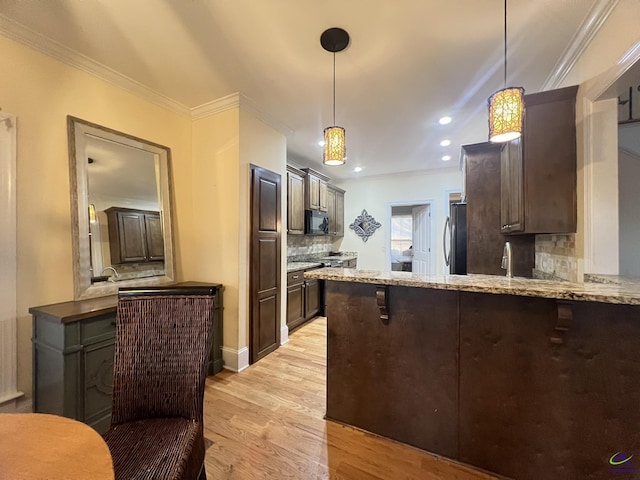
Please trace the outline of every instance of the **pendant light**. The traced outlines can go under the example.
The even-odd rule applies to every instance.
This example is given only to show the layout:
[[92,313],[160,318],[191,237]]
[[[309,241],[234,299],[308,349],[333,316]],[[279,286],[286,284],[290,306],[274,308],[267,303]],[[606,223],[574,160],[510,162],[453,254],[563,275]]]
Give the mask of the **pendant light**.
[[521,136],[523,130],[524,108],[524,103],[523,99],[524,91],[522,87],[506,87],[507,73],[507,0],[504,0],[504,88],[497,91],[489,97],[488,101],[489,113],[489,140],[492,142],[506,142],[517,138]]
[[327,51],[333,53],[333,125],[324,129],[324,144],[323,163],[330,166],[337,165],[342,165],[345,163],[346,153],[345,128],[336,126],[335,117],[335,53],[344,50],[349,44],[350,38],[348,33],[344,30],[340,28],[331,28],[324,31],[321,36],[320,41],[323,48]]

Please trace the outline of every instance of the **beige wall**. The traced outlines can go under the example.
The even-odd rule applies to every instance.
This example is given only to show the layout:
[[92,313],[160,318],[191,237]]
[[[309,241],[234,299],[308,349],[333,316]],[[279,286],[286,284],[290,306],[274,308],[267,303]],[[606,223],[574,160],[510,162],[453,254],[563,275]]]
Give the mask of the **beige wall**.
[[[443,258],[442,243],[443,228],[448,212],[448,191],[462,191],[462,173],[453,167],[442,171],[435,170],[427,173],[363,178],[339,183],[338,186],[346,190],[345,199],[345,235],[339,247],[342,251],[358,252],[358,269],[386,270],[386,241],[389,234],[389,226],[390,204],[400,202],[431,203],[432,249],[432,257],[435,263],[433,273],[442,274],[445,269]],[[365,242],[348,227],[364,209],[383,225]]]
[[241,345],[248,345],[249,327],[249,280],[250,271],[248,262],[250,250],[250,164],[270,170],[281,176],[281,275],[280,279],[281,291],[281,342],[285,343],[288,339],[288,331],[286,327],[286,233],[287,229],[286,222],[287,188],[286,173],[286,137],[251,114],[241,108],[240,115],[240,209],[241,216],[240,229],[240,246],[241,250],[239,267],[240,283],[240,299],[239,340]]
[[[240,107],[231,109],[193,121],[193,164],[191,189],[193,200],[193,224],[186,228],[188,249],[182,254],[185,278],[201,281],[222,283],[224,287],[224,356],[231,368],[242,368],[247,355],[249,323],[249,276],[250,164],[261,166],[284,176],[286,171],[286,138],[281,134]],[[286,284],[286,255],[282,255],[282,289]],[[285,298],[282,294],[281,322],[286,325]],[[286,194],[283,183],[282,194],[282,206],[286,208]],[[283,249],[287,240],[283,237]],[[235,354],[241,358],[232,359]]]
[[582,273],[618,273],[618,247],[617,230],[618,208],[617,173],[617,107],[614,100],[598,100],[600,93],[593,93],[602,87],[602,78],[610,79],[611,72],[619,69],[618,63],[633,46],[640,45],[640,30],[637,26],[637,20],[640,16],[640,3],[635,0],[620,0],[608,19],[564,80],[561,86],[580,84],[577,102],[578,204],[578,229],[575,239],[575,247],[578,260],[578,279],[582,279]]
[[[179,224],[188,217],[192,200],[181,193],[188,190],[191,150],[190,119],[159,107],[93,76],[64,64],[0,35],[0,57],[3,61],[3,72],[0,76],[0,105],[3,111],[17,115],[17,247],[18,387],[29,395],[31,388],[31,319],[28,313],[28,307],[73,300],[73,291],[69,170],[66,124],[66,116],[71,115],[168,146],[172,149],[176,208],[176,242],[178,265],[183,241]],[[178,278],[182,272],[178,266]]]

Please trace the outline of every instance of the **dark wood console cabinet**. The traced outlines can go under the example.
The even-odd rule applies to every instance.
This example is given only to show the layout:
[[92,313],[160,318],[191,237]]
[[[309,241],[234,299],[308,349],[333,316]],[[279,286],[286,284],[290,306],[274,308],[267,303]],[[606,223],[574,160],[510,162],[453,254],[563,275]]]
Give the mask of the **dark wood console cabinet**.
[[[32,353],[33,357],[33,411],[60,415],[82,421],[102,434],[109,428],[111,415],[113,363],[114,359],[117,297],[110,296],[86,300],[68,302],[29,308],[33,321]],[[222,284],[205,284],[217,288],[214,316],[214,331],[212,347],[208,368],[209,376],[218,373],[222,368]],[[177,285],[204,285],[196,282],[185,282]]]

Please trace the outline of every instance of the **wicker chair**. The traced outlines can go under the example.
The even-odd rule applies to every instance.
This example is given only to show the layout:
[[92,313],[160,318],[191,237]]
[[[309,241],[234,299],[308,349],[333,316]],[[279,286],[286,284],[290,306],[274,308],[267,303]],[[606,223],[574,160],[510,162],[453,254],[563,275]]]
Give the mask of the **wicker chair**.
[[205,450],[203,431],[203,400],[207,361],[210,354],[215,292],[203,287],[183,287],[157,288],[121,289],[118,297],[113,400],[111,426],[104,436],[112,454],[116,480],[206,480],[204,464]]

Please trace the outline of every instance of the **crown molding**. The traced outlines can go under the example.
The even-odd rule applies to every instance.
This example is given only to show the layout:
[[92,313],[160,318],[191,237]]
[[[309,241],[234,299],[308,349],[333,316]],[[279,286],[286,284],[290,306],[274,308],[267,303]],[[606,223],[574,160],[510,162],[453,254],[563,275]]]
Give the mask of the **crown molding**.
[[179,114],[189,116],[191,110],[184,105],[151,89],[143,84],[112,69],[31,29],[5,16],[0,13],[0,34],[12,39],[61,62],[93,75],[113,85],[128,91],[150,102]]
[[196,120],[220,113],[233,108],[239,108],[251,114],[287,137],[291,137],[294,133],[294,130],[278,120],[273,116],[260,109],[255,102],[245,95],[238,92],[234,93],[206,103],[191,109],[191,116],[192,120]]
[[545,91],[559,87],[605,22],[620,1],[618,0],[597,0],[592,6],[553,69],[551,73],[544,83],[541,90]]

